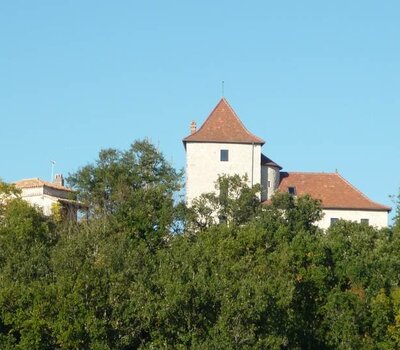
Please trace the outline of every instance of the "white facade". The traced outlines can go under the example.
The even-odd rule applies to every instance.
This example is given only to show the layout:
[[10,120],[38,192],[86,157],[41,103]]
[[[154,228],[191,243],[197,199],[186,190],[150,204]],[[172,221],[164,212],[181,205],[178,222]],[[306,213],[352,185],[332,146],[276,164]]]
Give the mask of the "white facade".
[[268,189],[267,194],[267,199],[270,200],[275,193],[279,185],[280,179],[280,170],[278,167],[272,166],[268,166],[267,169],[268,174],[267,177],[267,181],[266,185]]
[[331,224],[331,219],[341,219],[350,221],[354,221],[360,223],[362,220],[367,219],[369,225],[379,228],[383,228],[388,226],[388,211],[361,210],[357,210],[345,209],[341,210],[335,209],[324,209],[323,212],[324,216],[317,224],[319,228],[325,229],[329,228]]
[[280,168],[276,166],[262,165],[261,168],[261,201],[270,200],[275,193],[279,186],[280,178]]
[[52,207],[55,202],[56,204],[58,200],[53,197],[39,193],[35,195],[26,195],[25,191],[23,189],[21,196],[23,199],[32,205],[38,207],[43,211],[44,215],[49,216],[52,214]]
[[[247,175],[248,179],[248,186],[260,184],[261,180],[261,166],[260,162],[261,156],[261,145],[257,144],[225,143],[199,142],[186,142],[186,202],[190,205],[194,199],[207,192],[215,192],[215,185],[219,175],[233,175],[237,174],[241,176]],[[228,161],[221,161],[221,150],[228,150]]]
[[61,190],[51,188],[45,187],[21,188],[21,198],[29,203],[42,209],[43,213],[48,216],[52,214],[52,208],[53,204],[58,203],[60,199],[68,199],[68,192]]
[[21,198],[32,205],[41,209],[44,215],[49,216],[53,214],[55,204],[57,204],[59,213],[63,219],[73,220],[77,220],[77,215],[78,209],[85,209],[86,207],[80,203],[70,198],[73,193],[71,190],[63,185],[63,180],[62,175],[57,174],[55,178],[54,182],[49,182],[36,178],[26,179],[15,182],[15,187],[21,191]]

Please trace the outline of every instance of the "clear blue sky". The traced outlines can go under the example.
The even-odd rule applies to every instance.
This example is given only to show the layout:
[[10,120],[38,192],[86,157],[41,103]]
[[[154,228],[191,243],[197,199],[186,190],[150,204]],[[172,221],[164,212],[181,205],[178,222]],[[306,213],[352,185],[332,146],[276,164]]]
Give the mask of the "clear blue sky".
[[126,149],[133,140],[147,137],[160,147],[177,168],[184,168],[184,149],[180,140],[188,134],[191,120],[202,123],[221,97],[221,81],[225,80],[225,96],[249,130],[267,141],[263,148],[265,154],[283,166],[286,171],[338,171],[373,200],[390,205],[389,195],[398,193],[400,185],[400,96],[400,1],[383,1],[208,1],[36,1],[2,0],[0,7],[0,177],[7,182],[36,176],[48,180],[51,174],[51,160],[57,161],[55,171],[66,175],[95,160],[100,149],[111,147]]

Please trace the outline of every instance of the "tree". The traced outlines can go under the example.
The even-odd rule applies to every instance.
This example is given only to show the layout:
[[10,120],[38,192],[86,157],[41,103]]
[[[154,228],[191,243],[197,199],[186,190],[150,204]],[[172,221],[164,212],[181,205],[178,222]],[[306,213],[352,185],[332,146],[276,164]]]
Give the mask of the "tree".
[[127,151],[121,151],[114,149],[102,150],[95,164],[89,164],[67,178],[68,183],[77,191],[78,200],[87,203],[90,209],[91,217],[99,219],[111,221],[115,227],[122,230],[126,229],[138,237],[146,237],[159,241],[168,231],[173,224],[175,217],[174,195],[180,190],[181,186],[182,173],[177,171],[167,162],[162,154],[148,141],[135,141]]
[[308,195],[304,195],[297,197],[287,193],[277,192],[272,198],[271,208],[275,210],[280,210],[281,216],[289,226],[291,230],[303,229],[309,231],[314,231],[317,229],[316,222],[320,220],[323,216],[321,205],[321,201],[312,198]]
[[41,212],[20,198],[10,198],[6,203],[1,205],[2,211],[0,219],[0,348],[5,349],[19,348],[24,349],[52,349],[52,343],[50,327],[46,320],[51,308],[51,303],[47,298],[46,292],[51,280],[52,274],[49,257],[51,249],[57,242],[57,236],[53,231],[53,225]]
[[396,210],[394,218],[394,222],[393,227],[396,232],[400,233],[400,191],[399,189],[399,193],[395,199]]
[[204,229],[214,224],[220,223],[224,223],[228,225],[240,225],[245,223],[255,216],[260,206],[260,200],[258,196],[260,189],[259,185],[249,187],[247,176],[232,175],[234,176],[223,175],[218,177],[215,186],[215,192],[206,193],[195,199],[191,205],[190,227],[195,230]]
[[4,213],[4,211],[8,202],[13,199],[15,198],[19,198],[20,196],[21,191],[14,186],[13,184],[9,184],[5,182],[0,179],[0,218]]
[[[126,152],[111,150],[101,153],[98,163],[83,168],[72,177],[81,198],[92,203],[91,219],[72,226],[59,225],[22,200],[12,186],[0,183],[3,193],[0,209],[0,349],[52,349],[56,348],[109,349],[202,348],[235,349],[394,349],[400,347],[400,273],[398,213],[393,227],[380,230],[367,225],[341,220],[326,231],[319,230],[315,223],[322,215],[320,203],[307,196],[299,197],[278,193],[269,205],[261,206],[257,195],[258,187],[250,188],[242,177],[222,177],[218,180],[216,193],[205,194],[189,208],[174,203],[174,190],[179,187],[179,174],[169,166],[155,148],[146,142],[137,142]],[[177,220],[184,220],[186,234],[170,234]]]

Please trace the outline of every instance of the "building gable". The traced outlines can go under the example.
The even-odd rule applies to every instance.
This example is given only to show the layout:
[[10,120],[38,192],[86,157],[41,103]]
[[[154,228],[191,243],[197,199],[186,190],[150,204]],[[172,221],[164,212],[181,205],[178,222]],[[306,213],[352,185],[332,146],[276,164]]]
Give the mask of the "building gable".
[[190,135],[183,139],[183,143],[190,142],[210,142],[233,143],[260,144],[261,145],[265,143],[262,139],[249,132],[231,107],[225,98],[222,98],[206,120],[200,128],[199,130],[195,131]]

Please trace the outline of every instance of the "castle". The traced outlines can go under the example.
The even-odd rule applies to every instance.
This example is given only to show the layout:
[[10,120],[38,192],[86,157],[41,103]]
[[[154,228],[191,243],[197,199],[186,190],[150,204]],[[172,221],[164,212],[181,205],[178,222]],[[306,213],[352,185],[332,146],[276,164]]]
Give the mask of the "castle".
[[247,176],[249,186],[260,184],[261,188],[260,201],[267,202],[277,191],[286,192],[296,196],[307,194],[316,199],[321,200],[324,218],[316,224],[322,228],[327,228],[336,221],[340,219],[360,222],[381,228],[388,226],[388,214],[392,208],[372,201],[337,173],[282,172],[282,167],[262,153],[262,147],[265,141],[249,132],[229,104],[226,99],[222,98],[201,127],[197,130],[195,122],[191,123],[191,134],[183,139],[186,152],[186,200],[189,205],[197,197],[203,193],[215,191],[215,184],[219,175],[234,175]]

